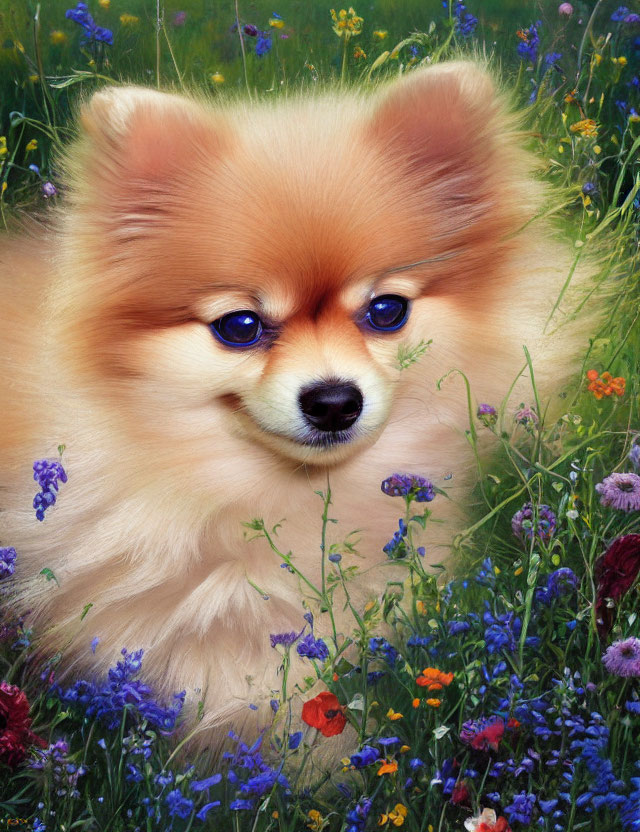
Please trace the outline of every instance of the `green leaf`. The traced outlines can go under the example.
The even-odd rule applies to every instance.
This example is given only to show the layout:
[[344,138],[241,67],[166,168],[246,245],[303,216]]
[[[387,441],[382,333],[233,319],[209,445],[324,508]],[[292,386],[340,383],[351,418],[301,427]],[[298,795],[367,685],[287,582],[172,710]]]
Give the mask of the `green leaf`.
[[53,572],[50,568],[45,567],[38,573],[46,577],[47,581],[53,580],[59,586],[58,580]]

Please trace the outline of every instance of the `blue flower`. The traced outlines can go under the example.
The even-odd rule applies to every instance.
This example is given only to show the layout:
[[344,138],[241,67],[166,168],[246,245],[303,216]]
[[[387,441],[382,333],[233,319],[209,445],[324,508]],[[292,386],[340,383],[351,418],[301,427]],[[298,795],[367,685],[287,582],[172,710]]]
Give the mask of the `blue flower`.
[[74,21],[83,28],[84,37],[83,42],[88,43],[102,42],[108,45],[113,45],[113,34],[111,30],[97,26],[88,10],[87,4],[83,2],[77,2],[76,8],[67,10],[65,14],[65,17]]
[[290,750],[294,750],[298,748],[302,739],[303,735],[303,731],[299,731],[290,735],[288,741],[288,746]]
[[197,792],[207,790],[211,787],[221,782],[222,778],[222,774],[214,774],[208,778],[198,781],[191,781],[190,787],[192,791]]
[[555,571],[548,576],[546,586],[538,588],[536,592],[536,599],[542,603],[548,606],[554,601],[559,598],[575,591],[579,583],[579,579],[571,569],[566,566]]
[[615,22],[622,22],[625,18],[630,12],[629,8],[625,6],[620,6],[613,12],[611,16],[611,20]]
[[33,504],[33,508],[36,509],[36,517],[39,521],[43,521],[45,512],[51,505],[55,504],[59,487],[58,482],[66,483],[68,478],[66,473],[60,462],[43,459],[33,462],[34,479],[42,490],[34,497]]
[[496,575],[494,567],[490,558],[486,558],[483,562],[475,577],[475,581],[479,584],[491,588],[495,587],[496,579]]
[[555,65],[562,57],[562,53],[555,52],[551,52],[546,54],[544,60],[546,66],[551,67]]
[[398,650],[385,639],[381,637],[374,637],[369,639],[369,650],[375,655],[380,654],[391,668],[395,667],[398,656]]
[[270,634],[270,642],[272,649],[281,644],[285,648],[289,647],[300,637],[301,633],[289,632],[282,632],[284,633]]
[[394,497],[397,496],[409,497],[416,502],[431,502],[435,497],[435,492],[433,484],[425,478],[417,475],[401,474],[396,473],[384,480],[381,485],[381,489],[386,495]]
[[17,553],[14,547],[0,547],[0,580],[11,576],[15,570],[15,564],[17,557]]
[[193,801],[183,796],[179,789],[175,789],[167,794],[165,801],[170,816],[185,819],[190,815],[193,810]]
[[535,794],[522,791],[518,795],[514,795],[512,804],[504,808],[505,814],[507,814],[510,823],[517,821],[523,824],[530,824],[532,815],[536,800]]
[[37,817],[34,817],[32,822],[33,824],[33,832],[46,832],[46,824]]
[[238,811],[249,810],[253,808],[254,801],[245,799],[238,799],[231,802],[229,808],[233,811]]
[[363,768],[377,761],[380,757],[380,752],[375,748],[365,744],[360,750],[350,757],[350,763],[357,769]]
[[395,532],[393,538],[382,548],[390,559],[401,559],[407,556],[409,552],[407,545],[406,538],[408,531],[407,525],[403,519],[399,519],[399,529]]
[[520,30],[518,34],[521,40],[517,47],[517,51],[521,58],[525,58],[535,65],[538,57],[538,51],[540,40],[538,30],[542,25],[542,21],[537,21],[524,31]]
[[363,832],[366,824],[367,818],[371,810],[372,802],[369,798],[361,798],[357,804],[346,816],[346,820],[349,824],[344,832]]
[[471,628],[469,621],[451,620],[447,624],[449,635],[454,636],[468,632]]
[[311,632],[298,642],[297,649],[298,655],[309,658],[324,661],[329,657],[329,651],[327,646],[323,639],[315,639]]
[[197,812],[196,817],[198,820],[203,821],[205,820],[208,813],[211,809],[216,808],[221,805],[221,801],[217,800],[206,804]]
[[255,53],[258,57],[262,57],[270,51],[272,47],[272,40],[269,32],[259,31],[257,34],[255,48]]

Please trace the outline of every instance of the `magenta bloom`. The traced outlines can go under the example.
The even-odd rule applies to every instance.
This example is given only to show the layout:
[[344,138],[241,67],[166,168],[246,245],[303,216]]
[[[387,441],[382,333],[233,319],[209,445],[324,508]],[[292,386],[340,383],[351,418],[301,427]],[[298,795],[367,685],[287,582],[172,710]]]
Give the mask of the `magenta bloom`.
[[480,403],[477,409],[477,418],[487,426],[495,424],[497,420],[497,410],[492,406],[485,403]]
[[601,505],[628,512],[640,510],[640,476],[633,473],[613,473],[607,477],[600,483],[595,486],[596,491],[600,494]]
[[633,637],[627,639],[615,642],[607,649],[602,658],[604,665],[609,672],[615,675],[623,677],[636,677],[640,676],[640,640]]
[[537,424],[538,420],[538,417],[536,413],[532,408],[524,406],[514,413],[514,418],[517,423],[522,425]]

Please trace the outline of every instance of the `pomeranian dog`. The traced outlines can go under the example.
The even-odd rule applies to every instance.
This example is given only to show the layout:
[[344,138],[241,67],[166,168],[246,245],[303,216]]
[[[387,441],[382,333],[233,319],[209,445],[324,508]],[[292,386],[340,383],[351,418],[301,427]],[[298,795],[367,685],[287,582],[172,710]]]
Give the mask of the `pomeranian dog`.
[[[484,68],[458,61],[413,72],[368,94],[352,91],[289,96],[267,104],[240,102],[217,104],[132,86],[100,90],[81,108],[79,138],[66,150],[64,196],[49,225],[3,239],[1,251],[2,430],[0,434],[0,542],[17,550],[14,595],[47,650],[61,649],[75,676],[102,673],[127,649],[144,648],[143,675],[165,697],[186,687],[189,702],[204,699],[203,729],[262,719],[281,685],[269,634],[303,629],[303,588],[263,538],[247,543],[245,523],[259,516],[269,528],[284,519],[276,541],[311,583],[320,583],[322,502],[315,492],[333,489],[331,543],[358,528],[360,560],[346,553],[342,564],[362,567],[354,589],[358,603],[381,592],[390,572],[377,568],[403,507],[381,491],[380,482],[395,472],[422,475],[449,492],[432,503],[437,524],[426,528],[426,564],[445,561],[473,470],[466,393],[459,377],[437,388],[437,380],[454,368],[465,372],[477,401],[499,404],[525,363],[523,345],[529,348],[542,392],[560,391],[587,336],[573,323],[549,339],[541,333],[570,271],[571,252],[540,219],[547,193],[535,175],[536,159],[522,148],[515,121]],[[68,480],[42,523],[34,515],[33,460],[56,457],[62,443]],[[421,359],[401,371],[398,353],[431,342]],[[316,636],[327,632],[326,615],[316,613]]]

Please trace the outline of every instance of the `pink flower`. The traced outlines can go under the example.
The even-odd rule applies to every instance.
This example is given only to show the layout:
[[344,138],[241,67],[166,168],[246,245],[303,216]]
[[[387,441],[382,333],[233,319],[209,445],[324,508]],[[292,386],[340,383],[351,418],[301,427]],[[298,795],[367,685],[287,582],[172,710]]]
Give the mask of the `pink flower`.
[[566,16],[571,16],[574,10],[572,5],[567,2],[563,2],[558,8],[558,14]]

